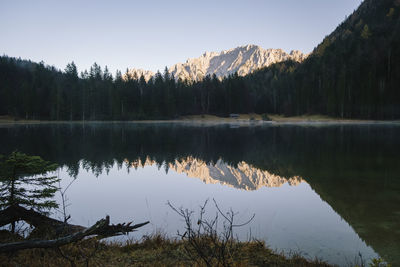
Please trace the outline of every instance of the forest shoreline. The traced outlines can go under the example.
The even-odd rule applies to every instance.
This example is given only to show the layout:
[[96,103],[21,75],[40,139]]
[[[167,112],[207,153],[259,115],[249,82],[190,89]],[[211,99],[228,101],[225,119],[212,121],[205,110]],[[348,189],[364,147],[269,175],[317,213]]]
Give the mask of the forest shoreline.
[[400,120],[372,120],[354,119],[338,118],[321,115],[311,115],[291,116],[287,117],[282,115],[272,114],[268,114],[268,119],[263,119],[262,115],[258,114],[238,114],[239,116],[235,118],[229,117],[221,117],[213,115],[194,115],[184,116],[174,119],[167,119],[163,120],[159,119],[129,120],[71,120],[73,121],[65,120],[56,121],[54,120],[41,120],[19,119],[9,116],[0,116],[0,124],[44,124],[85,123],[136,123],[141,124],[164,123],[180,123],[214,125],[224,124],[243,125],[292,125],[333,125],[337,124],[352,125],[376,124],[383,125],[400,125]]

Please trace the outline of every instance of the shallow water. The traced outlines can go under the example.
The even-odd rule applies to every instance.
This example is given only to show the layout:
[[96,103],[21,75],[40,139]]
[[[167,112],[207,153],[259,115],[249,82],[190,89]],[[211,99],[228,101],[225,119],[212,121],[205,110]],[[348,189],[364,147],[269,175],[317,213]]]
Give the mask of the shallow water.
[[15,149],[59,163],[61,167],[58,172],[64,187],[74,180],[67,194],[72,223],[90,225],[108,213],[114,222],[131,221],[140,222],[150,220],[151,224],[131,236],[139,238],[144,234],[161,231],[172,237],[183,230],[183,222],[166,204],[168,200],[175,205],[197,211],[199,207],[206,199],[210,199],[207,210],[208,216],[213,217],[216,211],[212,199],[225,211],[231,208],[238,213],[235,218],[238,223],[245,221],[255,214],[254,220],[248,225],[235,229],[235,233],[242,240],[253,238],[265,240],[270,247],[285,252],[298,252],[307,257],[316,257],[342,265],[355,261],[360,253],[365,260],[380,256],[393,263],[399,262],[400,241],[400,170],[398,153],[400,146],[400,127],[393,125],[311,125],[265,125],[253,126],[168,124],[97,123],[75,124],[8,125],[0,128],[0,153],[8,153]]

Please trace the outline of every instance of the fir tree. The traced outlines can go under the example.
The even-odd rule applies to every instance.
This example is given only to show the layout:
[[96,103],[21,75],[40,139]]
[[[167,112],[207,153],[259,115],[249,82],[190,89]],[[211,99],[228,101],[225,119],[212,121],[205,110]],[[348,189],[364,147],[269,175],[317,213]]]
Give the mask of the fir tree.
[[[40,212],[45,213],[49,211],[50,209],[59,207],[53,199],[55,193],[58,189],[54,184],[60,180],[55,176],[50,176],[48,172],[54,172],[58,166],[42,159],[40,156],[30,156],[20,152],[14,151],[8,157],[0,156],[0,209],[3,209],[14,206],[22,206],[27,208],[31,208]],[[12,225],[12,232],[15,232],[15,221]]]

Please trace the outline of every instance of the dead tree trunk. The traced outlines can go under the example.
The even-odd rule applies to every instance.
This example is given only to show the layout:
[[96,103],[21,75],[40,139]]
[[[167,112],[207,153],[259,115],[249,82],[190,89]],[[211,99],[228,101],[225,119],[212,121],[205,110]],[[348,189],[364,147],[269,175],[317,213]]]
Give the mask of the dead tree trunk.
[[61,232],[68,233],[76,232],[85,229],[84,227],[77,225],[72,225],[46,216],[42,214],[31,209],[29,210],[22,207],[18,205],[14,205],[9,207],[4,210],[0,211],[0,227],[5,226],[3,225],[11,224],[17,221],[24,221],[31,225],[32,225],[36,228],[51,228],[55,230],[55,232],[60,234]]
[[12,206],[0,212],[0,227],[17,221],[22,220],[38,228],[43,227],[48,227],[54,229],[56,233],[63,233],[68,235],[50,240],[30,240],[12,243],[0,244],[0,253],[8,252],[12,252],[24,249],[39,248],[53,248],[58,247],[81,240],[88,236],[97,236],[101,239],[103,238],[125,234],[132,232],[141,227],[149,223],[148,222],[132,225],[132,222],[113,225],[109,225],[109,216],[96,222],[93,226],[87,228],[77,225],[71,225],[64,222],[53,219],[32,210],[28,210],[19,206]]

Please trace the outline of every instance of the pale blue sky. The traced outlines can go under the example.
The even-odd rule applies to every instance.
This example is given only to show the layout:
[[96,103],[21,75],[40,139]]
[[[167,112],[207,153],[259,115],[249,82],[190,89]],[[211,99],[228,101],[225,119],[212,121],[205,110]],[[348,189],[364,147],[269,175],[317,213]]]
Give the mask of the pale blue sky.
[[67,63],[75,61],[80,71],[90,67],[95,61],[102,66],[107,65],[114,74],[116,69],[124,70],[128,67],[142,68],[155,71],[178,62],[183,62],[188,58],[197,57],[206,51],[219,51],[247,44],[256,44],[266,48],[281,48],[287,51],[295,49],[308,53],[348,15],[359,6],[361,0],[215,0],[195,1],[185,0],[153,1],[149,0],[137,1],[117,0],[111,1],[96,1],[70,0],[66,1],[48,0],[0,0],[0,54],[40,61],[64,69]]

